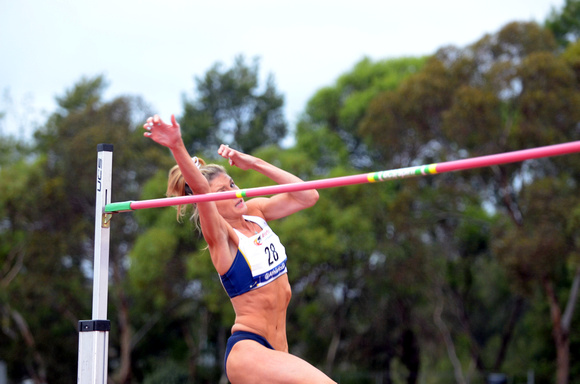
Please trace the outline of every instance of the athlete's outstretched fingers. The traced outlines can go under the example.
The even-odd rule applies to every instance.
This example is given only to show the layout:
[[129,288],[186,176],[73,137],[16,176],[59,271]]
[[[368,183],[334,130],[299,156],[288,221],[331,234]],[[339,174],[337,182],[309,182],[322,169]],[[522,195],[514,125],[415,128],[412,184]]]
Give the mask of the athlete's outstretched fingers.
[[143,128],[147,131],[143,133],[145,137],[150,137],[151,135],[151,130],[153,125],[151,116],[146,121],[146,122],[143,126]]
[[174,114],[172,114],[171,117],[171,122],[174,127],[178,125],[178,123],[177,122]]

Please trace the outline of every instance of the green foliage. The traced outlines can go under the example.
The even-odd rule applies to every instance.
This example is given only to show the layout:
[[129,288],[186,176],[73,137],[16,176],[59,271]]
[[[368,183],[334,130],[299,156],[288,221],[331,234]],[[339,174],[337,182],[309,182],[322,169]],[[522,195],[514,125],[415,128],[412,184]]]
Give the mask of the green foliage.
[[[453,334],[458,354],[468,353],[482,374],[493,366],[498,368],[510,359],[507,347],[514,336],[517,322],[522,317],[521,306],[521,294],[531,300],[532,293],[549,283],[570,280],[576,271],[570,261],[576,259],[577,247],[565,228],[570,221],[571,208],[577,204],[572,191],[577,189],[576,166],[563,159],[554,158],[481,170],[453,176],[442,176],[427,185],[435,190],[429,194],[413,194],[412,203],[424,205],[414,214],[403,210],[405,217],[413,217],[424,209],[433,213],[420,216],[427,222],[403,227],[406,237],[414,230],[426,231],[414,240],[439,244],[446,274],[435,284],[434,299],[450,307],[445,316],[460,325]],[[381,153],[382,157],[397,166],[434,162],[577,140],[580,105],[575,46],[559,57],[552,34],[533,23],[512,23],[464,49],[450,47],[442,49],[427,63],[421,72],[410,77],[393,92],[383,93],[372,100],[361,125],[361,133],[368,135],[368,144]],[[490,301],[485,291],[476,290],[479,270],[494,287],[502,286],[502,280],[492,279],[490,274],[498,265],[486,261],[490,255],[496,256],[509,283],[502,288],[504,295]],[[502,318],[508,331],[502,331],[502,323],[480,322],[488,308],[511,308],[511,316]],[[490,221],[481,209],[484,205],[503,215]],[[443,218],[437,219],[438,210],[445,212]],[[454,213],[461,213],[461,220],[453,218]],[[559,343],[557,351],[567,347]],[[534,360],[534,355],[526,354],[526,358]],[[390,213],[393,219],[397,218],[396,211]],[[390,145],[399,149],[393,152]]]
[[574,43],[569,45],[565,51],[561,55],[562,58],[574,72],[577,80],[580,76],[580,40]]
[[[3,164],[0,170],[2,196],[0,203],[1,222],[0,237],[12,246],[1,254],[2,288],[7,293],[0,303],[0,310],[4,326],[0,345],[10,345],[0,352],[3,359],[9,360],[9,372],[14,372],[13,377],[34,377],[37,381],[68,382],[77,374],[76,364],[78,352],[77,320],[90,314],[90,293],[93,252],[91,243],[94,236],[94,214],[96,144],[105,142],[122,143],[117,148],[125,146],[137,152],[150,154],[154,161],[157,149],[149,150],[132,119],[139,116],[139,99],[119,98],[110,102],[103,101],[104,79],[99,77],[92,79],[83,79],[57,100],[60,107],[35,134],[33,143],[16,157],[10,155],[16,162]],[[119,199],[133,193],[141,182],[151,176],[151,164],[138,169],[130,150],[116,152],[113,190]],[[125,229],[116,233],[111,244],[111,266],[116,280],[123,269],[123,255],[127,242],[132,242],[135,232],[134,222],[128,217],[117,217],[115,222]],[[117,284],[111,294],[114,307],[123,287]],[[8,359],[6,353],[18,353],[18,358]],[[113,350],[119,345],[113,341]]]
[[312,166],[318,175],[324,175],[331,169],[338,164],[344,164],[348,162],[349,153],[344,143],[338,134],[330,131],[329,127],[322,125],[316,125],[310,124],[304,121],[300,121],[297,126],[297,142],[296,146],[311,159],[316,159],[316,163]]
[[[493,92],[479,89],[474,87],[464,86],[457,90],[451,108],[443,112],[442,116],[443,120],[442,124],[442,128],[447,136],[455,138],[465,148],[472,150],[476,149],[483,143],[492,142],[500,133],[502,118],[501,100]],[[472,118],[477,115],[477,119]]]
[[[360,123],[359,129],[370,148],[376,150],[384,161],[397,167],[409,166],[411,160],[422,161],[421,152],[421,144],[429,143],[440,129],[441,113],[447,109],[452,99],[451,91],[454,86],[454,80],[440,61],[433,58],[428,60],[421,71],[402,82],[396,93],[386,92],[380,94],[370,103],[364,119]],[[392,148],[400,148],[393,152]]]
[[[338,165],[346,165],[345,161],[357,167],[370,166],[369,162],[374,154],[369,152],[359,131],[359,124],[365,115],[368,103],[379,93],[393,90],[407,77],[419,71],[425,63],[426,58],[403,58],[379,61],[373,64],[370,59],[366,58],[355,65],[353,71],[342,75],[333,87],[326,87],[318,91],[308,102],[305,115],[298,124],[297,137],[298,147],[309,151],[313,159],[317,160],[317,165],[324,172],[328,172],[331,167]],[[320,140],[325,136],[325,141]]]
[[157,369],[152,374],[147,376],[143,383],[144,384],[185,384],[189,383],[189,375],[186,369],[176,364],[173,360],[169,360],[159,365]]
[[[534,367],[536,382],[553,382],[558,348],[553,339],[554,328],[543,284],[548,280],[554,288],[557,309],[565,310],[580,260],[579,162],[573,155],[477,170],[382,183],[321,190],[316,206],[270,224],[285,244],[293,293],[287,327],[290,350],[344,382],[453,382],[453,370],[461,369],[470,382],[483,382],[487,371],[505,371],[514,382],[524,381],[527,367]],[[551,33],[534,23],[513,23],[465,48],[445,47],[429,58],[407,58],[376,61],[364,58],[349,71],[313,95],[296,130],[296,146],[282,151],[278,145],[287,130],[280,113],[283,100],[270,77],[264,88],[259,88],[257,59],[248,65],[240,55],[229,70],[218,64],[197,80],[197,98],[184,101],[183,133],[195,154],[211,160],[219,142],[234,144],[306,180],[350,175],[368,168],[387,169],[507,151],[578,139],[580,59],[578,42],[560,51]],[[113,201],[164,197],[168,170],[175,163],[167,151],[143,138],[139,127],[147,114],[139,98],[102,99],[106,80],[86,77],[57,98],[59,108],[36,133],[32,144],[5,139],[0,144],[0,360],[8,361],[9,376],[18,381],[30,376],[39,382],[70,382],[77,373],[77,321],[90,313],[92,255],[95,147],[99,142],[114,143]],[[114,215],[112,220],[110,314],[114,326],[110,336],[110,374],[114,382],[219,382],[224,347],[236,315],[215,271],[203,239],[188,218],[178,223],[174,207]],[[242,189],[271,184],[262,174],[238,170],[219,159]],[[578,379],[579,366],[573,355],[579,344],[577,308],[570,327],[570,383]],[[441,323],[445,325],[461,367],[453,365]]]
[[17,140],[12,137],[4,137],[0,136],[0,168],[16,163],[21,160],[29,156],[31,151],[30,147],[28,143]]
[[73,88],[66,91],[64,95],[56,98],[56,100],[60,108],[69,113],[80,112],[87,108],[91,108],[100,102],[100,96],[106,87],[106,84],[103,77],[97,77],[93,78],[82,78]]
[[[177,244],[177,240],[173,234],[168,230],[155,228],[147,231],[135,242],[133,247],[129,275],[131,282],[135,285],[137,290],[141,290],[148,285],[157,287],[157,289],[162,288],[166,279],[167,273],[166,265],[169,264],[175,253]],[[162,293],[163,289],[156,292]]]
[[580,1],[576,0],[566,0],[564,6],[560,11],[553,9],[551,13],[545,22],[546,28],[552,31],[560,46],[565,47],[572,43],[576,42],[580,36]]
[[559,179],[545,178],[534,182],[526,187],[521,196],[521,205],[525,215],[529,220],[522,226],[506,228],[497,234],[496,253],[510,275],[512,282],[525,292],[533,292],[533,286],[529,285],[548,277],[557,280],[562,266],[567,264],[567,260],[575,249],[574,241],[570,237],[570,233],[565,229],[569,220],[570,208],[577,204],[577,199],[574,195],[576,188],[571,188],[567,179]]
[[491,225],[489,216],[484,210],[479,207],[470,206],[462,213],[466,216],[459,224],[456,231],[456,235],[458,239],[458,249],[461,256],[478,256],[487,251],[490,238],[490,227]]
[[196,153],[208,148],[216,148],[223,142],[245,152],[250,152],[264,145],[276,144],[286,137],[287,127],[282,112],[284,99],[276,89],[273,75],[268,76],[264,90],[260,88],[258,73],[260,63],[256,57],[250,65],[246,64],[244,56],[236,56],[233,68],[223,71],[221,62],[216,64],[201,78],[196,78],[196,89],[197,97],[193,100],[184,100],[184,116],[180,119],[184,142],[189,143],[191,152]]
[[580,118],[580,98],[578,94],[578,81],[572,69],[559,57],[546,53],[534,53],[524,59],[518,73],[524,90],[517,100],[517,107],[522,117],[518,125],[518,129],[513,132],[518,143],[527,146],[538,146],[548,143],[555,143],[564,142],[574,138],[572,129]]

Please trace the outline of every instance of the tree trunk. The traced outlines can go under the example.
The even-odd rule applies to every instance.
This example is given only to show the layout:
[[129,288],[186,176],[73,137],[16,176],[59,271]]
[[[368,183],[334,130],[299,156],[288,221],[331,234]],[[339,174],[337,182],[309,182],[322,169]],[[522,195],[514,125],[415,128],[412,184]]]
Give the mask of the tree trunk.
[[469,346],[470,353],[472,361],[475,363],[476,368],[481,375],[485,375],[488,370],[483,361],[481,354],[479,343],[472,330],[471,323],[469,316],[465,307],[463,298],[458,294],[455,295],[458,305],[458,316],[461,324],[470,341]]
[[119,378],[119,382],[123,384],[127,383],[131,383],[132,372],[131,365],[131,354],[132,350],[131,345],[131,336],[129,316],[129,311],[124,294],[121,294],[119,310],[119,316],[118,314],[119,322],[120,346],[120,359]]
[[440,293],[440,301],[435,308],[433,316],[435,323],[439,329],[443,338],[449,357],[454,369],[454,373],[457,384],[466,384],[467,382],[464,377],[462,368],[459,360],[456,353],[455,346],[450,333],[446,325],[441,316],[443,309],[443,300]]
[[513,337],[515,326],[521,314],[524,302],[524,300],[521,296],[517,296],[515,303],[512,308],[509,319],[503,332],[501,341],[501,345],[494,364],[493,369],[495,372],[499,372],[505,358],[509,343]]
[[21,335],[33,358],[33,362],[31,361],[26,364],[27,369],[35,384],[42,384],[46,383],[46,365],[42,356],[36,347],[35,339],[25,319],[19,312],[8,307],[7,310],[15,323]]
[[501,197],[504,206],[507,210],[512,221],[520,228],[523,224],[523,216],[518,203],[513,192],[513,189],[509,183],[507,174],[505,168],[498,166],[492,167],[499,185],[498,191]]
[[184,336],[184,340],[188,348],[189,353],[188,356],[188,369],[189,381],[194,382],[196,378],[197,368],[197,361],[199,353],[199,349],[191,329],[191,326],[188,321],[182,322],[182,332]]
[[131,361],[132,345],[131,329],[130,325],[129,304],[122,286],[122,279],[120,275],[119,267],[117,263],[113,263],[113,275],[117,289],[115,291],[117,294],[118,306],[118,310],[120,353],[120,364],[117,376],[118,378],[118,382],[122,384],[131,383],[132,375]]
[[328,348],[326,357],[325,366],[325,373],[330,376],[332,375],[333,368],[341,339],[341,335],[345,319],[348,306],[347,297],[347,288],[343,286],[342,293],[342,305],[339,305],[336,312],[335,318],[337,318],[333,331],[331,342]]
[[416,336],[412,329],[408,328],[403,331],[401,342],[402,346],[401,362],[408,369],[409,373],[407,379],[407,384],[416,384],[418,381],[420,365],[420,353],[419,344]]
[[554,289],[552,281],[547,276],[543,278],[543,285],[546,292],[547,298],[549,304],[552,324],[552,333],[556,347],[557,359],[556,384],[568,384],[569,372],[569,330],[562,326],[562,313]]

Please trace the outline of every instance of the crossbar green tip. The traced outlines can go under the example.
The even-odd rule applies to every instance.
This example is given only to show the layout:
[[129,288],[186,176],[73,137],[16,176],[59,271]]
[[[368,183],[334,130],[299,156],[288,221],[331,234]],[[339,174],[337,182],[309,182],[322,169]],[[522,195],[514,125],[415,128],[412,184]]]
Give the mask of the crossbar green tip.
[[118,202],[106,204],[105,209],[105,213],[113,213],[130,211],[132,210],[131,205],[132,201],[127,201],[123,202]]

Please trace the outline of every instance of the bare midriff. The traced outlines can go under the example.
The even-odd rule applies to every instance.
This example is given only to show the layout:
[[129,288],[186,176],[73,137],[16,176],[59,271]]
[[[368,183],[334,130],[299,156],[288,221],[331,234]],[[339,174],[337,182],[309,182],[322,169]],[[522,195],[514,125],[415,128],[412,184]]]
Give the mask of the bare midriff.
[[287,274],[284,274],[272,282],[264,286],[235,297],[231,299],[236,316],[235,323],[232,328],[232,332],[241,331],[252,332],[262,336],[273,346],[275,350],[288,352],[288,347],[286,333],[286,311],[291,298],[291,289]]

